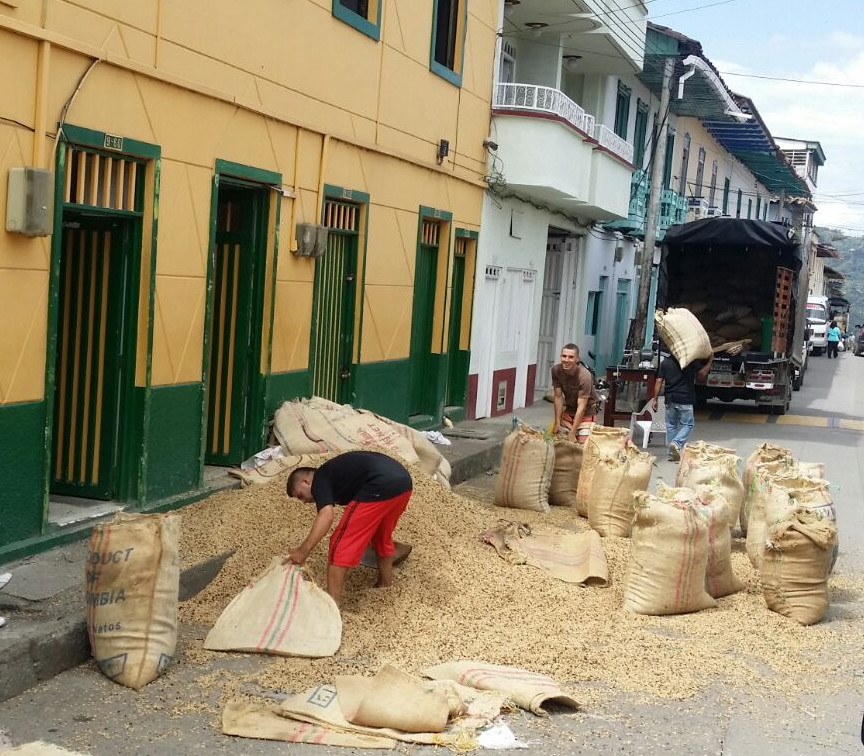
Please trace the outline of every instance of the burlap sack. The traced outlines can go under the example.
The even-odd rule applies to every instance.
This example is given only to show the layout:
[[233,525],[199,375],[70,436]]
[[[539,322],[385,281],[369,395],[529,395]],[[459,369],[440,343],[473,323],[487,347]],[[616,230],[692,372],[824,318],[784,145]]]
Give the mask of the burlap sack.
[[162,674],[174,655],[176,646],[179,581],[178,545],[180,526],[180,515],[141,515],[119,513],[111,523],[95,526],[90,542],[86,568],[87,627],[93,656],[102,673],[114,681],[137,690]]
[[779,522],[771,526],[768,533],[768,546],[765,552],[761,570],[763,595],[769,609],[793,619],[803,625],[815,624],[823,618],[829,605],[828,575],[837,534],[835,525],[829,519],[820,519],[814,512],[802,507],[795,509]]
[[[789,455],[781,455],[768,452],[773,458],[763,462],[757,457],[755,461],[752,453],[745,464],[743,480],[745,491],[745,498],[739,516],[739,521],[742,534],[746,537],[748,533],[751,514],[754,509],[758,507],[757,499],[761,494],[761,485],[758,474],[760,470],[771,471],[772,474],[791,474],[797,471],[797,464],[794,458]],[[779,451],[780,447],[773,447]]]
[[713,458],[725,456],[732,456],[737,458],[736,450],[715,445],[700,440],[695,442],[688,442],[681,451],[678,471],[676,481],[677,487],[683,487],[682,471],[694,458],[701,457]]
[[575,506],[577,489],[582,465],[584,450],[584,445],[567,439],[556,438],[553,442],[554,452],[554,464],[548,497],[550,505],[563,506]]
[[754,498],[754,502],[746,544],[747,552],[753,566],[759,569],[764,554],[769,530],[773,525],[782,520],[797,507],[803,507],[811,510],[820,519],[827,519],[836,525],[836,514],[830,494],[829,484],[822,479],[806,477],[800,474],[800,466],[776,475],[772,473],[773,464],[758,467],[756,488],[757,494]]
[[656,311],[654,317],[656,327],[658,334],[683,369],[696,359],[708,359],[712,354],[712,349],[709,337],[699,320],[688,310],[684,308],[669,308],[665,313],[661,310]]
[[647,490],[655,457],[641,451],[629,441],[624,449],[613,455],[600,459],[594,472],[588,509],[588,519],[590,527],[604,537],[612,536],[629,537],[633,518],[633,496],[635,492]]
[[706,567],[705,586],[708,593],[714,598],[720,598],[742,590],[744,586],[732,570],[731,551],[732,542],[731,528],[737,520],[737,514],[724,497],[721,489],[708,485],[700,485],[694,489],[698,499],[698,503],[705,508],[708,527],[708,558]]
[[39,740],[9,749],[0,748],[4,756],[87,756],[81,752],[68,750],[59,746]]
[[739,520],[740,511],[745,499],[744,483],[738,473],[739,458],[733,454],[718,454],[711,451],[704,451],[698,455],[692,455],[679,466],[678,479],[678,486],[698,490],[699,486],[708,485],[716,488],[729,505],[731,518],[729,522],[730,528],[735,526]]
[[511,703],[538,716],[549,716],[543,707],[551,702],[577,710],[579,703],[571,696],[563,692],[555,681],[547,676],[513,667],[494,665],[479,661],[469,661],[463,660],[443,664],[423,671],[424,676],[437,680],[452,680],[460,684],[483,690],[497,691],[505,694]]
[[236,651],[317,658],[335,655],[341,643],[342,623],[338,608],[329,595],[310,581],[304,579],[302,569],[294,565],[283,565],[281,557],[275,557],[264,572],[252,581],[228,604],[205,639],[204,647],[209,650]]
[[390,665],[384,665],[373,678],[358,676],[341,676],[335,678],[335,684],[341,703],[343,714],[349,722],[360,726],[376,728],[390,728],[411,733],[444,732],[450,713],[448,702],[443,693],[426,688],[422,681]]
[[499,478],[494,500],[496,506],[544,512],[549,512],[548,494],[554,467],[554,448],[552,442],[539,432],[521,423],[518,428],[508,435],[503,444]]
[[391,749],[396,747],[397,740],[390,738],[354,732],[347,732],[286,718],[280,715],[277,706],[255,704],[240,700],[231,700],[224,706],[221,719],[221,729],[223,734],[239,737],[270,740],[291,743],[301,743],[371,749]]
[[600,458],[611,456],[625,448],[629,431],[625,428],[617,428],[598,425],[594,425],[591,430],[584,446],[583,460],[578,483],[576,498],[576,506],[577,512],[580,516],[587,517],[589,503],[594,476]]
[[643,491],[634,493],[635,517],[631,533],[631,551],[624,591],[623,610],[641,614],[658,615],[687,613],[715,606],[717,602],[705,591],[705,577],[709,552],[708,543],[708,524],[705,509],[696,503],[696,493],[688,489],[660,487],[656,496]]

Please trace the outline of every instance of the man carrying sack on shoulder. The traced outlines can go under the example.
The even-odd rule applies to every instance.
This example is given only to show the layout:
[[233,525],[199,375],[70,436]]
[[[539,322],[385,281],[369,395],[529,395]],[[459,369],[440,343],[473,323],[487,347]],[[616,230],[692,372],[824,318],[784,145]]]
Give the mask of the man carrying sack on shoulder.
[[379,573],[377,587],[389,587],[393,581],[394,530],[412,494],[413,486],[410,475],[403,465],[387,455],[370,451],[353,451],[338,455],[317,468],[301,467],[292,471],[285,488],[288,495],[316,505],[318,511],[309,533],[301,545],[290,552],[285,562],[302,566],[311,552],[328,533],[333,522],[335,505],[347,507],[331,537],[328,554],[327,591],[338,606],[347,571],[359,564],[370,541],[376,551]]
[[587,438],[589,424],[595,422],[599,404],[599,397],[595,389],[592,374],[580,361],[579,348],[571,342],[562,347],[559,363],[551,368],[552,385],[554,390],[553,404],[555,413],[554,422],[554,433],[559,434],[566,434],[568,439],[584,443]]
[[697,380],[703,383],[709,374],[713,359],[713,353],[706,361],[695,361],[682,368],[676,358],[670,355],[663,359],[655,383],[655,397],[653,401],[653,410],[658,410],[658,398],[661,393],[665,393],[665,415],[669,445],[668,461],[679,461],[681,451],[687,442],[694,427],[694,406],[696,402],[696,391],[695,387]]

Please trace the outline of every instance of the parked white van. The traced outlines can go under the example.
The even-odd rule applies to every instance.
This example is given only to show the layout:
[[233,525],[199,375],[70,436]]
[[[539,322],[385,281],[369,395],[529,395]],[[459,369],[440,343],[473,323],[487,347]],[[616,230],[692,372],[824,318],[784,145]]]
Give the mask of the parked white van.
[[807,323],[811,330],[811,343],[813,354],[818,355],[823,354],[827,347],[827,330],[830,316],[828,298],[824,296],[812,295],[808,297],[806,308]]

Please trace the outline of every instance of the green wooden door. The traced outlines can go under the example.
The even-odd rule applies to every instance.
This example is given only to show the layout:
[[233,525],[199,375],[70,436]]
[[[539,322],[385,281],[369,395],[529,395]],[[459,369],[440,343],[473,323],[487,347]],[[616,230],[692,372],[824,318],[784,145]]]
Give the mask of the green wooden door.
[[214,259],[207,403],[207,429],[205,459],[208,464],[227,465],[238,464],[261,445],[260,419],[254,416],[256,393],[259,389],[260,340],[263,293],[263,263],[266,244],[266,195],[261,189],[236,187],[229,184],[220,186],[218,191]]
[[459,348],[463,314],[467,239],[458,237],[455,244],[451,296],[448,347],[448,377],[445,404],[449,407],[465,408],[467,400],[467,381],[469,365],[469,351]]
[[313,336],[311,346],[312,394],[340,403],[350,403],[353,392],[353,355],[356,302],[360,205],[328,199],[324,207],[324,225],[329,228],[326,253],[316,261],[313,315]]
[[437,276],[440,224],[434,221],[423,219],[421,223],[421,236],[415,270],[415,276],[410,355],[411,359],[411,384],[409,402],[409,415],[427,415],[434,414],[437,402],[435,365],[432,353],[432,337]]
[[612,349],[611,360],[612,364],[620,364],[626,340],[628,327],[628,304],[630,284],[630,280],[619,280],[616,298],[616,306],[614,332],[614,337]]
[[134,368],[133,359],[124,355],[125,336],[133,326],[126,311],[129,299],[131,267],[132,221],[115,220],[68,212],[64,216],[61,246],[58,319],[52,452],[51,492],[110,501],[117,496],[119,431],[123,397],[122,387]]

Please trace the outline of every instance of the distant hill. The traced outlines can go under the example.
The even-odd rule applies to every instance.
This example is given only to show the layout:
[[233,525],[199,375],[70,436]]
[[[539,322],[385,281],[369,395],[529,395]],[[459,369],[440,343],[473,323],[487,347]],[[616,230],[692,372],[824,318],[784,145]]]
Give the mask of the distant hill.
[[849,236],[838,230],[816,226],[815,230],[818,234],[821,241],[835,247],[841,253],[841,258],[834,260],[825,260],[828,265],[844,274],[846,281],[843,294],[851,303],[850,324],[864,324],[864,237],[858,236]]

